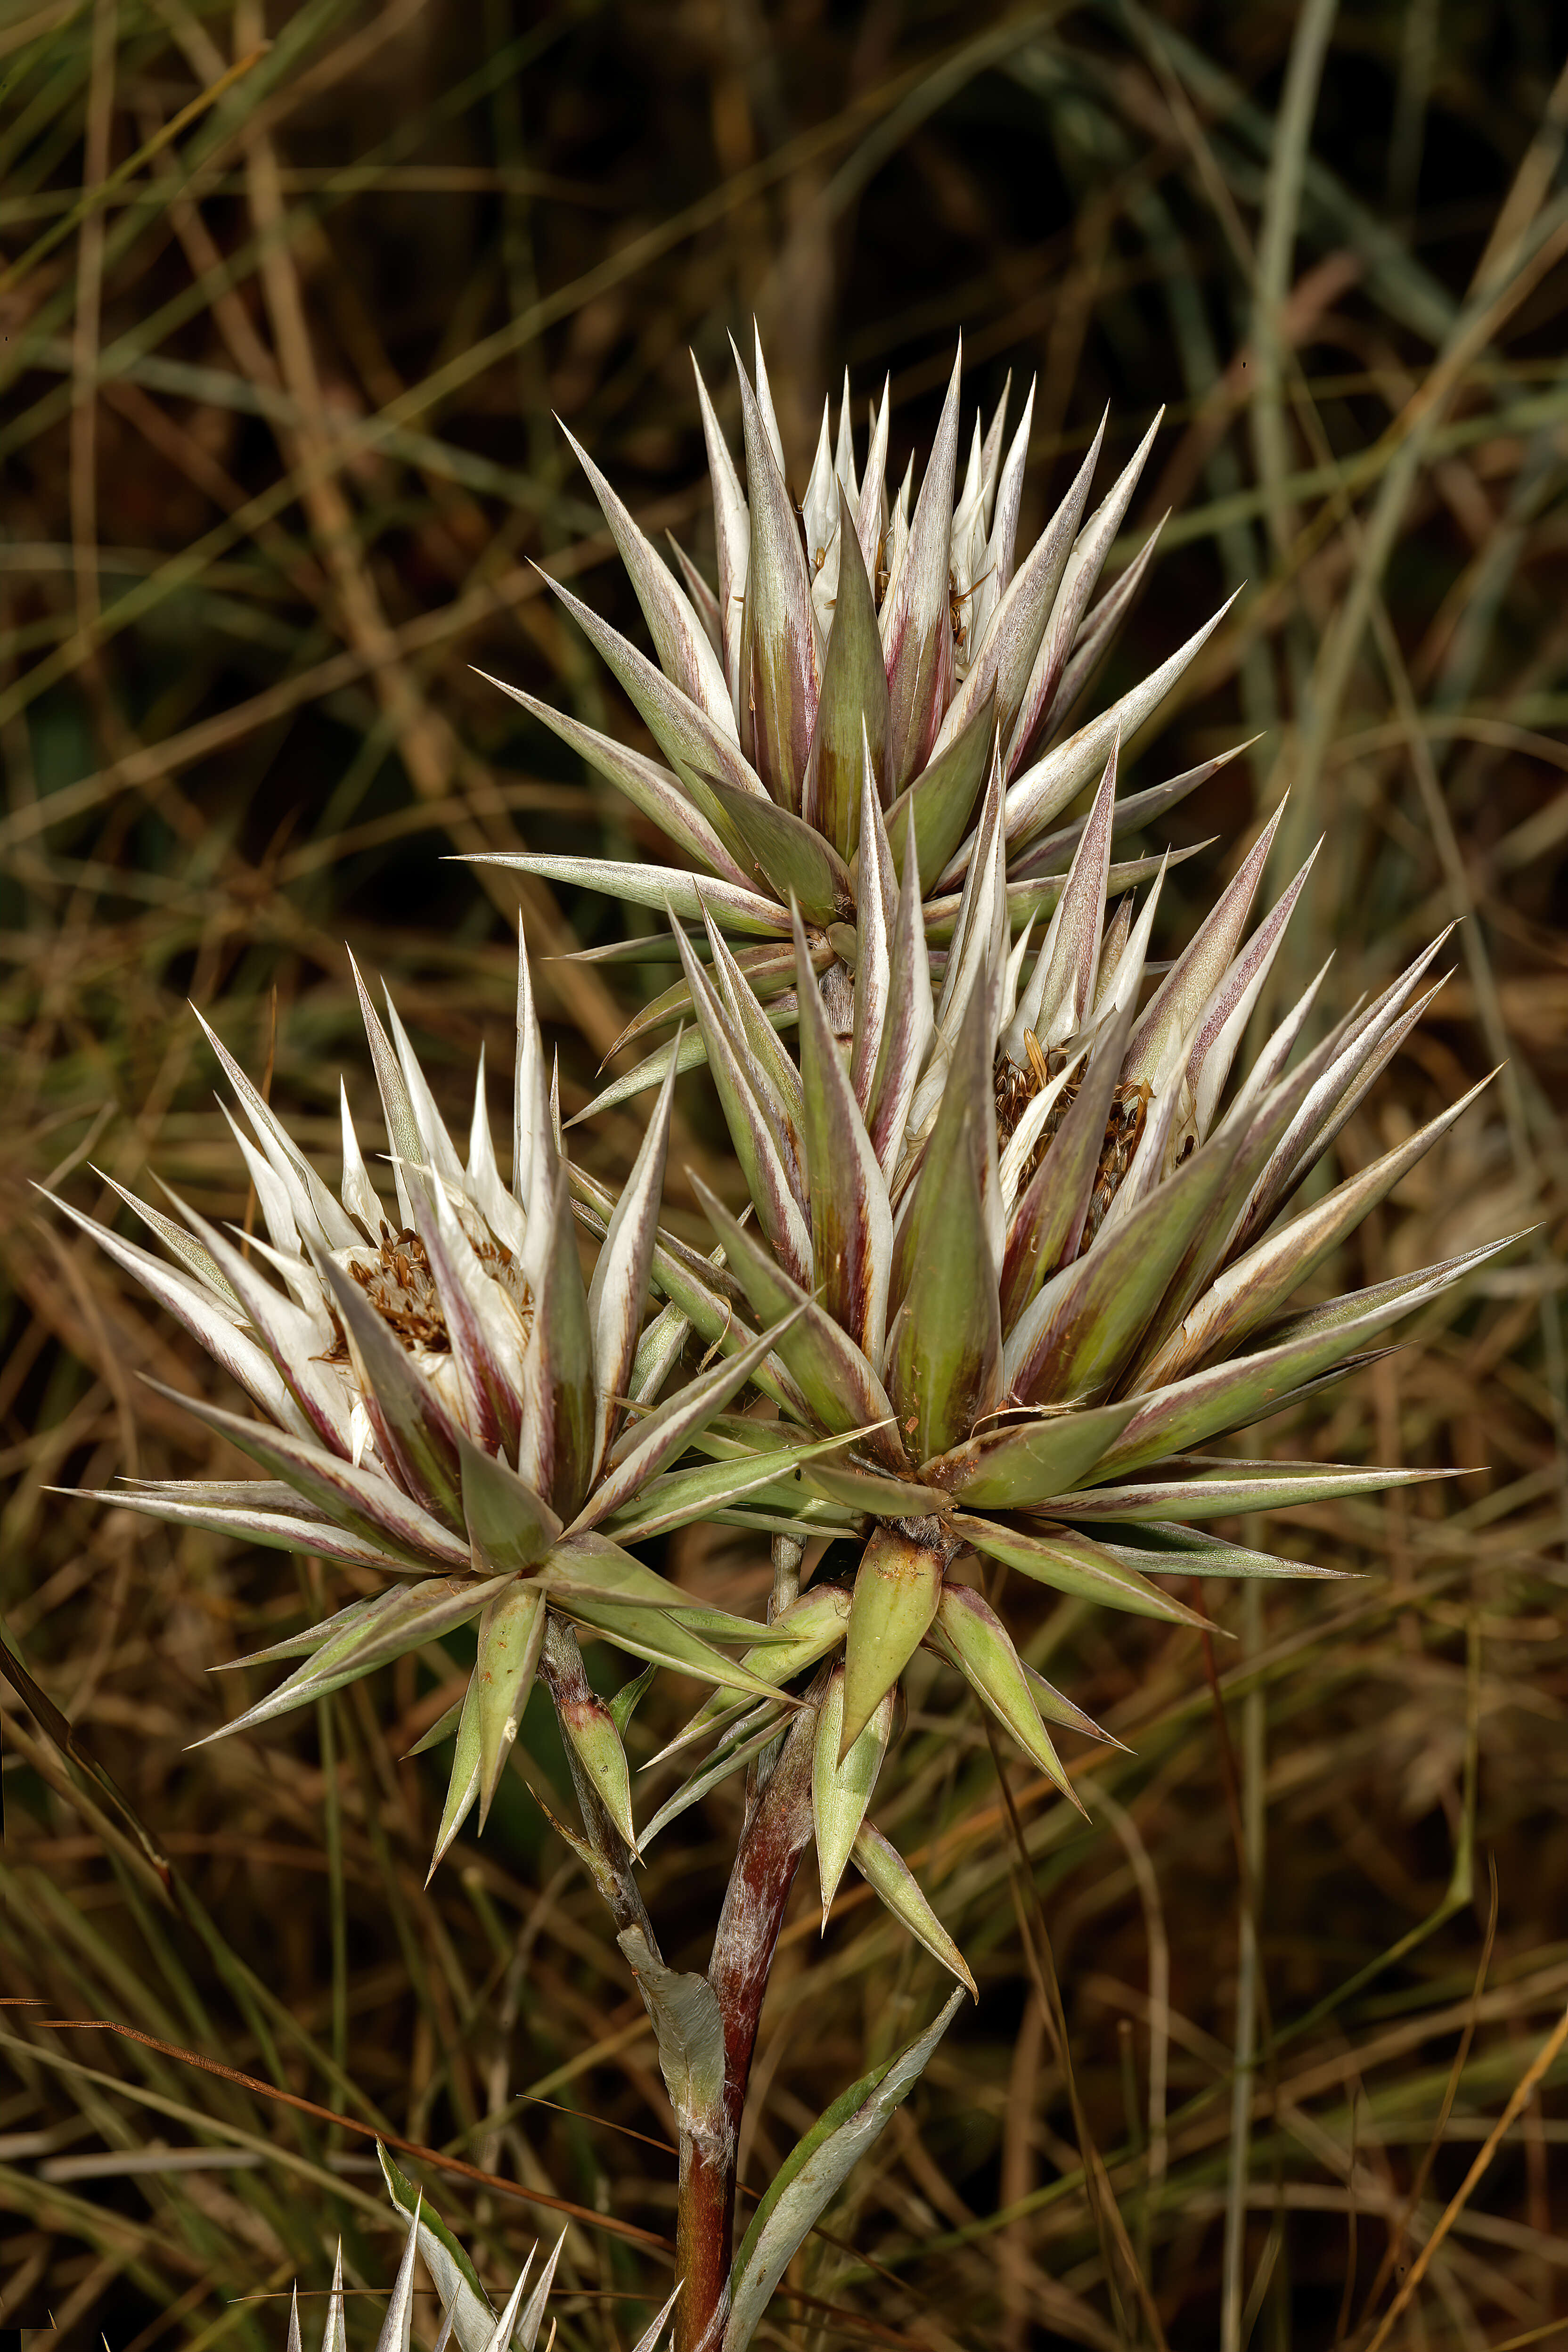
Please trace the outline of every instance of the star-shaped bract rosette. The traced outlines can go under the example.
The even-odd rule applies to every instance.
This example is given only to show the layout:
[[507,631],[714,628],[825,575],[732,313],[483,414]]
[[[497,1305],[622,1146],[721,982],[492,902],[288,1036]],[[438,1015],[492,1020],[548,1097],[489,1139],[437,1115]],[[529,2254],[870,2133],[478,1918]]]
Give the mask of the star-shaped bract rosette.
[[[1085,1719],[1028,1668],[973,1578],[975,1563],[1004,1566],[1050,1589],[1153,1617],[1196,1622],[1163,1578],[1314,1575],[1300,1562],[1211,1538],[1204,1521],[1376,1489],[1436,1473],[1237,1458],[1203,1450],[1374,1353],[1393,1323],[1442,1292],[1506,1243],[1305,1308],[1290,1299],[1474,1098],[1468,1094],[1384,1157],[1308,1203],[1302,1185],[1427,1003],[1430,949],[1386,989],[1307,1043],[1315,982],[1243,1070],[1237,1054],[1306,875],[1246,934],[1275,827],[1259,837],[1185,950],[1148,994],[1144,960],[1160,886],[1106,912],[1117,751],[1113,745],[1049,927],[1012,944],[1006,913],[1005,782],[994,761],[944,971],[932,984],[913,860],[899,858],[873,790],[863,793],[858,858],[874,919],[863,924],[847,1052],[828,1022],[803,919],[794,918],[800,1018],[798,1066],[787,1058],[714,920],[707,970],[682,941],[685,977],[755,1215],[745,1224],[698,1181],[726,1271],[683,1260],[668,1290],[710,1340],[733,1349],[792,1311],[796,1317],[756,1374],[777,1402],[780,1454],[807,1431],[844,1434],[846,1452],[792,1472],[796,1510],[761,1495],[725,1514],[738,1522],[863,1539],[852,1595],[839,1595],[820,1655],[844,1654],[824,1769],[840,1773],[878,1728],[903,1666],[922,1642],[955,1668],[1041,1769],[1067,1789],[1049,1729]],[[715,1454],[758,1441],[757,1424],[721,1415],[700,1440]]]
[[[1147,720],[1184,675],[1221,616],[1217,614],[1108,709],[1075,729],[1071,723],[1148,571],[1158,530],[1097,601],[1094,595],[1152,446],[1156,420],[1091,511],[1104,424],[1035,545],[1017,543],[1034,392],[1009,436],[1006,392],[988,424],[975,418],[962,478],[958,362],[916,496],[911,467],[889,498],[886,389],[858,467],[847,379],[834,442],[826,412],[803,504],[792,501],[759,341],[753,385],[738,362],[745,489],[700,375],[698,381],[713,489],[717,589],[678,548],[675,574],[586,453],[574,443],[626,567],[655,651],[651,658],[563,588],[557,591],[637,709],[659,755],[655,759],[510,686],[503,688],[620,789],[671,844],[679,866],[549,853],[503,854],[490,860],[673,914],[705,956],[705,926],[723,931],[769,1017],[786,1026],[794,1018],[793,902],[839,1035],[847,1035],[849,987],[866,927],[879,921],[860,854],[862,787],[868,771],[900,868],[912,841],[921,937],[937,954],[952,941],[990,769],[999,763],[1005,788],[1001,834],[1006,919],[1013,935],[1055,907],[1078,830],[1056,821],[1102,769],[1111,744]],[[1213,773],[1217,759],[1119,803],[1111,830],[1140,831]],[[683,978],[636,1017],[621,1044],[690,1017],[691,991]],[[589,1109],[624,1099],[661,1078],[678,1049],[668,1044],[610,1085]],[[1143,857],[1111,867],[1119,887],[1151,877],[1155,862]],[[687,1067],[703,1057],[704,1034],[689,1026],[679,1050]],[[616,952],[650,955],[644,940]]]
[[[475,1801],[487,1812],[554,1619],[607,1638],[636,1657],[691,1674],[742,1699],[771,1696],[772,1686],[728,1652],[767,1643],[766,1628],[693,1601],[626,1548],[778,1481],[776,1458],[679,1465],[779,1342],[795,1308],[662,1402],[675,1312],[646,1321],[672,1097],[662,1088],[629,1181],[604,1220],[596,1263],[587,1279],[525,959],[520,961],[511,1175],[503,1181],[492,1145],[481,1058],[466,1160],[453,1141],[391,1000],[386,1026],[359,987],[390,1148],[390,1187],[374,1184],[342,1092],[342,1174],[334,1193],[209,1028],[249,1131],[229,1118],[267,1237],[225,1233],[176,1201],[173,1216],[113,1186],[165,1247],[170,1264],[61,1202],[59,1206],[168,1308],[249,1394],[251,1417],[188,1397],[178,1400],[254,1461],[264,1475],[236,1482],[129,1482],[100,1497],[164,1519],[319,1557],[384,1580],[326,1620],[237,1664],[300,1661],[279,1686],[214,1737],[258,1726],[353,1682],[398,1655],[477,1621],[478,1663],[462,1701],[428,1738],[456,1730],[456,1761],[437,1846],[437,1860]],[[618,1825],[634,1843],[619,1727],[596,1700],[576,1711],[567,1727]],[[803,1464],[824,1451],[815,1433],[793,1448]]]

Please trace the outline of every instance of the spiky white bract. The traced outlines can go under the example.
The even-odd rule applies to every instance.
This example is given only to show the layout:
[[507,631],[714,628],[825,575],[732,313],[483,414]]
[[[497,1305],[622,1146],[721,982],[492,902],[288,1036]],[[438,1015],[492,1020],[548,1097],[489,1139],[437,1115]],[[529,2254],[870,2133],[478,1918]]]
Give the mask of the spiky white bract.
[[[496,2312],[469,2255],[421,2193],[416,2191],[378,2142],[377,2150],[395,2211],[407,2225],[405,2244],[374,2352],[411,2352],[416,2264],[422,2257],[443,2314],[436,2352],[537,2352],[564,2242],[564,2230],[545,2258],[537,2279],[531,2281],[537,2247],[531,2252],[500,2312]],[[343,2265],[340,2242],[321,2342],[322,2352],[345,2352]],[[676,2301],[672,2294],[633,2346],[632,2352],[656,2352]],[[291,2299],[286,2352],[303,2352],[297,2284]]]
[[[981,846],[981,810],[989,773],[1000,770],[1005,920],[1014,936],[1056,906],[1074,835],[1051,828],[1118,740],[1142,724],[1176,686],[1221,616],[1217,613],[1108,710],[1073,730],[1071,723],[1152,559],[1158,527],[1096,604],[1092,600],[1148,457],[1158,417],[1090,511],[1105,425],[1033,548],[1017,539],[1034,390],[1009,437],[1006,387],[990,421],[975,418],[962,477],[960,365],[955,360],[934,442],[911,505],[912,475],[889,495],[886,388],[858,467],[847,377],[835,439],[826,412],[801,506],[791,500],[759,342],[752,384],[738,360],[745,490],[700,375],[697,380],[713,486],[717,592],[681,551],[677,580],[588,455],[574,441],[636,589],[655,652],[652,660],[563,589],[557,590],[637,708],[661,757],[649,759],[510,686],[505,690],[616,784],[664,834],[686,869],[552,854],[504,854],[494,861],[614,894],[751,941],[743,964],[771,1019],[792,1018],[791,900],[798,907],[837,1034],[847,1036],[850,977],[880,919],[864,851],[863,792],[874,798],[890,854],[880,883],[915,866],[923,942],[939,951],[951,940],[963,884]],[[1141,827],[1214,772],[1215,760],[1117,805],[1110,831]],[[631,1024],[624,1043],[689,1013],[691,992],[682,980]],[[667,1045],[604,1090],[598,1104],[622,1099],[662,1076],[674,1050]],[[1121,888],[1148,876],[1146,861],[1110,869]]]
[[[652,1401],[674,1354],[653,1346],[638,1370],[671,1110],[664,1087],[625,1191],[607,1205],[594,1276],[584,1276],[571,1176],[553,1130],[550,1083],[524,957],[521,958],[510,1181],[503,1182],[490,1133],[481,1059],[466,1156],[458,1150],[391,1000],[384,1027],[361,982],[359,992],[390,1146],[389,1184],[374,1182],[343,1093],[342,1171],[335,1190],[314,1171],[277,1115],[208,1028],[249,1130],[229,1119],[259,1205],[266,1238],[222,1231],[176,1201],[177,1218],[117,1190],[168,1251],[172,1265],[62,1202],[58,1205],[170,1309],[250,1395],[253,1418],[193,1398],[181,1401],[258,1464],[265,1476],[245,1482],[130,1482],[103,1497],[153,1516],[340,1562],[385,1580],[322,1622],[237,1664],[300,1660],[283,1683],[224,1729],[251,1728],[333,1691],[458,1625],[478,1621],[478,1662],[465,1697],[426,1738],[457,1730],[457,1750],[437,1859],[477,1800],[482,1821],[512,1745],[552,1615],[742,1697],[769,1696],[771,1686],[717,1646],[765,1643],[765,1630],[718,1608],[700,1608],[625,1549],[625,1541],[684,1523],[785,1475],[794,1460],[673,1469],[782,1336],[782,1326],[656,1407]],[[608,1717],[572,1727],[601,1786],[626,1785],[617,1729]]]

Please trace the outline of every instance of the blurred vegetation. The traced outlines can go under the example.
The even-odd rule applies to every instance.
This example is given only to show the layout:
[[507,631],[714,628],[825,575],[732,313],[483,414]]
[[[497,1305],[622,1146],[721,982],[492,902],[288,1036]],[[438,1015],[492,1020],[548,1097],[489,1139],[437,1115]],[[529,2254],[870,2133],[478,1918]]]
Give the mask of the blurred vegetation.
[[[475,673],[479,667],[634,728],[531,567],[570,577],[601,610],[640,626],[552,414],[560,412],[649,526],[708,552],[689,346],[726,383],[726,335],[761,320],[796,488],[825,394],[892,374],[894,478],[927,437],[961,327],[970,398],[1040,372],[1027,534],[1108,403],[1112,455],[1167,415],[1134,525],[1174,509],[1106,693],[1162,656],[1223,595],[1241,592],[1179,700],[1138,747],[1137,782],[1258,736],[1179,822],[1211,847],[1172,878],[1173,941],[1288,786],[1281,867],[1326,843],[1288,952],[1340,1008],[1452,919],[1452,977],[1338,1146],[1357,1165],[1497,1062],[1503,1076],[1352,1244],[1362,1281],[1533,1224],[1536,1236],[1399,1351],[1265,1435],[1286,1456],[1363,1454],[1462,1470],[1449,1485],[1271,1521],[1269,1541],[1363,1580],[1204,1597],[1235,1639],[1040,1605],[1030,1649],[1128,1751],[1076,1759],[1086,1822],[992,1754],[972,1706],[916,1678],[879,1802],[983,1987],[915,2096],[812,2241],[763,2332],[771,2342],[1026,2347],[1464,2347],[1543,2341],[1568,2319],[1568,1647],[1560,1248],[1568,1019],[1567,15],[1543,6],[971,0],[14,0],[0,20],[0,1612],[37,1689],[3,1691],[5,1907],[0,1916],[0,2296],[39,2345],[279,2347],[294,2276],[321,2290],[340,2230],[368,2343],[395,2253],[370,2143],[149,2045],[44,2021],[110,2021],[577,2207],[565,2248],[563,2343],[628,2342],[669,2280],[669,2119],[641,2010],[590,1890],[516,1778],[483,1839],[422,1884],[445,1771],[399,1759],[449,1696],[426,1659],[249,1741],[187,1747],[242,1703],[207,1672],[344,1596],[314,1565],[60,1500],[58,1486],[218,1473],[222,1449],[141,1382],[219,1380],[29,1185],[116,1213],[97,1169],[146,1193],[155,1171],[207,1214],[249,1218],[195,1001],[330,1168],[341,1066],[358,1114],[373,1098],[344,943],[393,986],[458,1108],[480,1042],[509,1066],[517,877],[458,864],[465,853],[638,839],[637,820]],[[847,1894],[819,1947],[803,1887],[763,2022],[745,2177],[754,2191],[815,2113],[868,2060],[929,2017],[934,1971],[869,1906]],[[636,966],[542,961],[567,1110],[657,982]],[[699,1965],[739,1799],[710,1801],[647,1879],[668,1951]],[[510,2282],[542,2205],[410,2160],[487,2273]],[[527,886],[521,909],[539,958],[617,936],[618,915]],[[713,1537],[683,1542],[673,1565],[760,1606],[766,1564]],[[720,1132],[689,1080],[673,1190]],[[522,1760],[547,1792],[564,1778],[537,1709]],[[625,1166],[635,1122],[587,1131],[607,1171]],[[635,1726],[650,1754],[677,1718],[657,1693]],[[1148,2292],[1141,2296],[1106,2229],[1113,2198]]]

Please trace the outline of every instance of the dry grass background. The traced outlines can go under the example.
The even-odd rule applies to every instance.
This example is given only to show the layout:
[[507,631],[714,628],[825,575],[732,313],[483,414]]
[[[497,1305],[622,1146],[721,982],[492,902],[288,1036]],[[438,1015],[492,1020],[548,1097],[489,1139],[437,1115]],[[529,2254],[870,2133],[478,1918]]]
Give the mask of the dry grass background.
[[[879,1815],[897,1830],[983,1987],[917,2094],[796,2263],[767,2341],[1457,2351],[1543,2342],[1568,2328],[1568,1597],[1560,1244],[1568,1006],[1568,22],[1544,7],[948,0],[14,0],[0,22],[0,1611],[38,1692],[3,1691],[0,2291],[5,2318],[114,2352],[279,2346],[294,2275],[320,2289],[340,2230],[354,2282],[350,2333],[368,2342],[396,2245],[367,2139],[183,2059],[47,2017],[121,2023],[580,2208],[566,2240],[563,2343],[610,2348],[668,2284],[674,2167],[649,2033],[590,1892],[518,1779],[424,1887],[442,1759],[399,1761],[447,1691],[429,1661],[192,1759],[186,1744],[240,1704],[207,1669],[281,1633],[338,1587],[276,1556],[60,1500],[57,1486],[202,1473],[220,1450],[139,1377],[218,1394],[218,1378],[28,1187],[111,1214],[103,1171],[145,1191],[154,1169],[205,1213],[245,1218],[235,1153],[213,1103],[208,1012],[331,1163],[342,1066],[357,1109],[373,1093],[348,978],[347,942],[394,983],[455,1108],[480,1041],[508,1068],[515,878],[452,861],[479,847],[636,839],[637,823],[476,677],[474,663],[632,726],[536,583],[540,558],[630,626],[628,593],[550,414],[558,409],[647,520],[702,552],[700,445],[686,349],[711,375],[754,309],[799,488],[816,415],[845,362],[859,401],[892,370],[897,463],[927,435],[961,325],[973,393],[1040,369],[1032,498],[1043,511],[1107,400],[1119,450],[1168,402],[1144,514],[1177,509],[1118,656],[1123,679],[1184,635],[1197,608],[1246,583],[1178,707],[1137,750],[1141,782],[1263,730],[1182,825],[1214,844],[1168,903],[1173,940],[1288,783],[1289,851],[1326,832],[1291,952],[1304,973],[1332,950],[1333,1003],[1456,917],[1453,978],[1340,1145],[1359,1165],[1497,1061],[1507,1070],[1356,1242],[1346,1282],[1534,1223],[1538,1234],[1402,1349],[1263,1440],[1282,1453],[1457,1465],[1447,1486],[1277,1517],[1268,1540],[1363,1580],[1205,1597],[1228,1635],[1199,1639],[1041,1600],[1029,1652],[1128,1745],[1077,1759],[1086,1825],[1019,1774],[974,1714],[918,1676]],[[837,2089],[931,2013],[933,1974],[867,1905],[843,1898],[819,1948],[803,1887],[763,2025],[747,2177],[763,2179]],[[700,1961],[732,1827],[726,1790],[655,1850],[648,1893],[682,1964]],[[568,1108],[658,973],[544,961]],[[541,2206],[411,2162],[488,2274],[510,2279]],[[522,911],[538,956],[618,936],[614,909],[529,890]],[[763,1566],[691,1540],[675,1565],[755,1599]],[[712,1112],[688,1081],[680,1166],[718,1151]],[[588,1143],[606,1171],[626,1163],[625,1115]],[[655,1695],[636,1727],[650,1753],[677,1695]],[[562,1776],[531,1716],[526,1769]],[[1109,2242],[1114,2199],[1142,2283]]]

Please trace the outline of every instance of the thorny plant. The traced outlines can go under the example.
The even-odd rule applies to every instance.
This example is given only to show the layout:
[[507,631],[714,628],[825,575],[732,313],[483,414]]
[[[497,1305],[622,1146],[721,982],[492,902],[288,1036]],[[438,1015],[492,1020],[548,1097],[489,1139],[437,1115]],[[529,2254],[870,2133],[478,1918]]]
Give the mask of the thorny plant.
[[[887,395],[858,469],[847,390],[831,450],[826,418],[802,510],[790,501],[759,348],[754,387],[742,372],[745,491],[702,394],[714,488],[718,588],[682,556],[677,580],[589,465],[648,623],[658,664],[573,604],[641,711],[667,767],[570,719],[552,722],[667,830],[687,868],[502,857],[554,878],[592,879],[668,913],[682,976],[641,1022],[679,1027],[614,1097],[659,1087],[634,1170],[617,1195],[567,1158],[522,957],[509,1181],[492,1145],[481,1066],[466,1157],[455,1146],[399,1019],[361,1001],[391,1147],[391,1200],[372,1181],[343,1095],[342,1177],[335,1194],[214,1036],[250,1131],[234,1130],[268,1233],[243,1246],[176,1202],[179,1218],[127,1195],[174,1265],[79,1217],[246,1388],[260,1417],[195,1408],[265,1472],[262,1481],[126,1485],[102,1499],[374,1571],[379,1589],[241,1664],[302,1661],[220,1736],[254,1729],[468,1622],[479,1629],[468,1688],[424,1744],[456,1736],[433,1872],[477,1801],[482,1828],[536,1678],[559,1720],[581,1820],[562,1832],[593,1875],[651,2020],[679,2136],[677,2352],[743,2352],[791,2256],[924,2066],[963,1998],[832,2106],[786,2161],[735,2246],[736,2156],[763,1998],[796,1871],[815,1842],[824,1919],[848,1864],[964,1988],[974,1980],[906,1863],[867,1818],[910,1662],[922,1647],[964,1680],[1002,1730],[1075,1803],[1052,1734],[1105,1735],[1022,1658],[1008,1626],[1007,1575],[1115,1610],[1201,1623],[1171,1580],[1314,1575],[1297,1559],[1206,1536],[1205,1522],[1410,1483],[1434,1473],[1241,1458],[1205,1448],[1375,1355],[1391,1327],[1507,1244],[1300,1308],[1293,1295],[1462,1112],[1471,1096],[1326,1192],[1306,1181],[1424,1008],[1431,947],[1373,999],[1314,1029],[1315,981],[1281,1012],[1268,987],[1309,863],[1247,937],[1277,814],[1176,961],[1149,987],[1148,944],[1167,860],[1111,864],[1117,824],[1169,807],[1205,770],[1118,802],[1120,743],[1179,676],[1205,631],[1101,716],[1068,727],[1126,603],[1091,593],[1150,442],[1085,520],[1098,444],[1034,550],[1014,546],[1029,413],[1006,446],[1004,406],[974,436],[957,495],[958,368],[918,495],[886,492]],[[744,1770],[746,1806],[706,1972],[669,1968],[636,1875],[644,1849],[681,1810]],[[694,1178],[718,1247],[707,1259],[659,1224],[675,1074],[701,1061],[719,1093],[745,1213]],[[633,1548],[698,1521],[744,1528],[773,1546],[767,1622],[691,1599]],[[710,1696],[658,1761],[681,1759],[684,1784],[638,1827],[623,1733],[658,1666],[705,1682]],[[585,1675],[581,1634],[628,1651],[644,1671],[607,1703]],[[1087,783],[1085,816],[1048,830]]]

